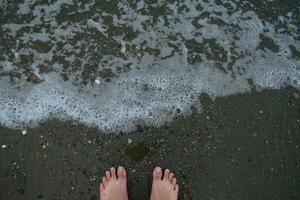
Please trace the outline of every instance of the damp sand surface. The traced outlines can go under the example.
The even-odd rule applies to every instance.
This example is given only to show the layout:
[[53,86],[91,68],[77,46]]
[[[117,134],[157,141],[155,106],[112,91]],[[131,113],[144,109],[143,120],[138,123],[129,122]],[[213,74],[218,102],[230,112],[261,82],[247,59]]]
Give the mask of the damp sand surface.
[[0,142],[2,146],[0,150],[0,199],[87,199],[91,200],[98,199],[98,184],[105,170],[112,166],[122,165],[126,167],[128,175],[128,192],[131,200],[149,199],[151,180],[151,172],[156,165],[172,169],[177,176],[180,187],[180,199],[300,199],[300,131],[300,104],[299,91],[292,88],[278,90],[265,90],[259,93],[255,92],[222,98],[218,98],[214,101],[204,94],[199,97],[203,103],[203,113],[194,112],[190,117],[181,116],[161,128],[155,128],[138,126],[137,131],[126,134],[105,134],[96,129],[89,128],[75,123],[55,120],[48,121],[33,129],[27,129],[27,133],[23,136],[21,131],[4,128],[0,128]]

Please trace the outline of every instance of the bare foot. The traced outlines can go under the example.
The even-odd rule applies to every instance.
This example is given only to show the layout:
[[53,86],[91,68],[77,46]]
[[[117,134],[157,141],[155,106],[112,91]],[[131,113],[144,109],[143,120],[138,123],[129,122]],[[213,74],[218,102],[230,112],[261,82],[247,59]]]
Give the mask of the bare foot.
[[162,170],[160,167],[156,167],[154,170],[153,174],[153,178],[151,195],[150,200],[177,200],[178,196],[179,187],[176,183],[177,179],[173,176],[175,175],[167,169],[164,171],[164,175],[162,179]]
[[128,200],[127,187],[126,172],[124,168],[119,166],[117,170],[117,176],[116,174],[116,170],[114,167],[110,168],[110,171],[106,171],[105,176],[102,177],[102,182],[101,182],[99,187],[100,193],[100,200]]

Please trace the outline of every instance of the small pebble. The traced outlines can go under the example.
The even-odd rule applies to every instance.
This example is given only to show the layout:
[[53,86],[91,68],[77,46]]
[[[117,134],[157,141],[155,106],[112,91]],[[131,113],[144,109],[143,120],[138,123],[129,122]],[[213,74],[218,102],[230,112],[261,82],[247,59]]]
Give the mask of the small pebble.
[[3,144],[2,146],[2,150],[3,149],[7,148],[7,145]]
[[133,142],[134,141],[130,138],[128,138],[128,144],[132,144]]
[[267,140],[265,140],[265,143],[268,144],[270,142]]
[[46,143],[45,145],[44,143],[42,146],[43,149],[46,149],[47,147]]
[[22,130],[22,135],[26,135],[27,134],[27,130]]
[[295,92],[293,95],[294,99],[298,99],[300,96],[299,94]]

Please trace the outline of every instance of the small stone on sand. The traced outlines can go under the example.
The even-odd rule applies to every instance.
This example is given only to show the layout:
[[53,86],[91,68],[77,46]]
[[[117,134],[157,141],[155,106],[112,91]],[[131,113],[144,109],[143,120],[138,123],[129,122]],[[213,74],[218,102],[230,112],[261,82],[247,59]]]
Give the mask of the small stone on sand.
[[27,134],[27,130],[22,130],[22,135],[26,135]]
[[3,144],[2,147],[2,149],[4,149],[8,146],[4,144]]
[[132,144],[133,142],[134,141],[130,138],[128,138],[128,144]]

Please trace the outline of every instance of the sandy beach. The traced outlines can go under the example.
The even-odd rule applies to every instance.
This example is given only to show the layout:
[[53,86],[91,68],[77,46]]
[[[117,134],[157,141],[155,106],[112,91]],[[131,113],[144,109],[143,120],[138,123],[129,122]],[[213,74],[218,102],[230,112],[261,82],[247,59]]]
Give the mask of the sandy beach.
[[178,179],[180,187],[180,199],[194,199],[198,200],[219,199],[298,199],[300,195],[300,134],[300,104],[299,91],[292,88],[287,88],[280,90],[270,90],[220,98],[213,101],[204,94],[199,97],[203,104],[203,110],[201,114],[194,112],[191,117],[181,116],[161,128],[156,128],[139,126],[136,132],[125,134],[104,134],[95,129],[76,124],[76,122],[63,122],[55,120],[48,121],[33,129],[27,129],[27,133],[23,135],[21,130],[13,130],[5,128],[0,128],[0,142],[2,146],[0,150],[0,199],[87,199],[91,200],[99,199],[98,190],[98,184],[105,170],[112,166],[122,165],[127,169],[129,197],[133,200],[148,199],[150,192],[152,170],[156,165],[173,170]]

